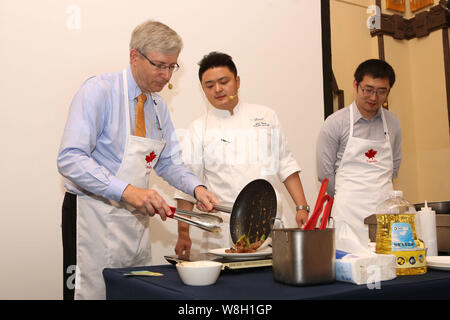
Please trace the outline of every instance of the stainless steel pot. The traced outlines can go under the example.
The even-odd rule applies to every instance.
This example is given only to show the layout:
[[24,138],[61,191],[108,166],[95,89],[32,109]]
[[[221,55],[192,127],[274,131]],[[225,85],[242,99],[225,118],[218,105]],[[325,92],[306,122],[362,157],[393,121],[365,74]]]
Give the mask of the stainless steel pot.
[[322,229],[304,230],[298,228],[286,229],[273,229],[272,250],[272,258],[273,276],[276,281],[292,285],[310,285],[314,284],[327,283],[335,281],[335,242],[334,238],[335,228]]

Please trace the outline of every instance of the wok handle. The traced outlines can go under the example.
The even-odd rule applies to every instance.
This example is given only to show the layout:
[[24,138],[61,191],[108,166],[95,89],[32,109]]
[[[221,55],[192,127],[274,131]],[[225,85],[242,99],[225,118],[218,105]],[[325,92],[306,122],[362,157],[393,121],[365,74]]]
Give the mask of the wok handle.
[[231,214],[232,212],[232,207],[226,206],[215,204],[213,205],[214,209],[222,212],[229,213]]

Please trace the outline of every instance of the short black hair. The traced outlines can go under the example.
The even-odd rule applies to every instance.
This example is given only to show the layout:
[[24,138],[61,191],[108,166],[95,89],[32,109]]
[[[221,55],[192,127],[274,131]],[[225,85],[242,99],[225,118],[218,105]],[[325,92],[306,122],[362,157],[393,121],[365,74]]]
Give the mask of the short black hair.
[[357,83],[360,83],[363,79],[365,75],[369,75],[374,78],[388,78],[390,86],[391,88],[395,82],[395,73],[393,69],[390,64],[382,60],[378,59],[370,59],[361,63],[357,68],[354,74],[354,77]]
[[218,67],[227,67],[234,75],[236,79],[237,75],[237,69],[233,61],[231,56],[227,54],[215,51],[213,51],[203,57],[201,61],[198,63],[200,67],[198,72],[200,83],[202,80],[202,76],[204,72],[211,68]]

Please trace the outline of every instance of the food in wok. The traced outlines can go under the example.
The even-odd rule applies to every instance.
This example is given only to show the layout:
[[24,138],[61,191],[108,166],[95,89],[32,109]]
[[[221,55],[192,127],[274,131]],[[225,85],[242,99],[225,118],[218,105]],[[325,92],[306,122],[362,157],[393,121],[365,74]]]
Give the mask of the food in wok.
[[234,245],[232,248],[228,249],[225,250],[226,253],[251,253],[256,252],[259,247],[264,243],[265,239],[265,235],[262,235],[260,239],[252,243],[251,244],[249,239],[246,235],[242,235]]

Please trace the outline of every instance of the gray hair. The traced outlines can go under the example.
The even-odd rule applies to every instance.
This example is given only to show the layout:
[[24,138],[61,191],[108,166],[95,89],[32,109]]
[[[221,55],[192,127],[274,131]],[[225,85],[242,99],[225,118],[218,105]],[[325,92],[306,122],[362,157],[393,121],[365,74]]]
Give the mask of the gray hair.
[[152,50],[165,54],[172,54],[179,53],[183,47],[183,43],[181,37],[176,32],[166,25],[157,21],[150,20],[141,24],[134,29],[132,33],[129,48],[130,50],[134,48],[145,54]]

